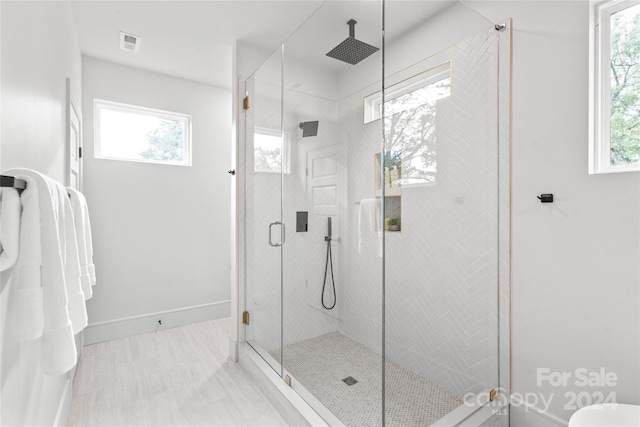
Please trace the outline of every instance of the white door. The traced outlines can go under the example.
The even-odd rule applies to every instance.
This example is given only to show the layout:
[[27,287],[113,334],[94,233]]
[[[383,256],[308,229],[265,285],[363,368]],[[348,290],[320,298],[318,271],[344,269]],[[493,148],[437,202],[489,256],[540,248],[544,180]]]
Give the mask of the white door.
[[[338,144],[318,149],[310,149],[306,154],[307,172],[306,189],[310,212],[309,225],[311,244],[311,258],[310,270],[311,274],[307,281],[307,304],[319,310],[326,315],[334,317],[339,319],[339,303],[334,309],[328,310],[323,307],[325,303],[330,307],[337,297],[334,291],[334,283],[338,283],[336,287],[339,291],[339,263],[341,247],[339,243],[342,232],[345,228],[343,210],[343,196],[344,144]],[[327,242],[324,237],[329,233],[328,218],[332,220],[331,233],[333,241]],[[328,244],[331,245],[331,258],[327,264]],[[330,268],[335,274],[323,274],[324,268]]]
[[66,129],[68,148],[67,173],[67,180],[66,185],[79,191],[82,191],[82,119],[81,112],[77,103],[71,92],[70,84],[70,80],[68,77],[66,80],[67,106],[67,129]]
[[339,203],[342,198],[339,173],[340,169],[339,164],[339,160],[340,144],[331,146],[307,152],[307,196],[311,206],[311,213],[314,215],[319,215],[336,217],[338,215]]

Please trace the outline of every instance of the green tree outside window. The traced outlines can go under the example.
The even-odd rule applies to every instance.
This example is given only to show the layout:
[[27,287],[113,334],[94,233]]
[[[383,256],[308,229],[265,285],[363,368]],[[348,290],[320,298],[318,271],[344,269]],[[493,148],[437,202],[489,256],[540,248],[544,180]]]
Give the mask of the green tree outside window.
[[617,165],[631,164],[640,162],[640,4],[611,15],[611,158],[611,165]]
[[170,120],[161,120],[159,126],[147,133],[147,138],[149,146],[146,150],[140,153],[143,158],[148,160],[165,161],[182,161],[184,154],[183,148],[184,140],[184,127],[182,122]]

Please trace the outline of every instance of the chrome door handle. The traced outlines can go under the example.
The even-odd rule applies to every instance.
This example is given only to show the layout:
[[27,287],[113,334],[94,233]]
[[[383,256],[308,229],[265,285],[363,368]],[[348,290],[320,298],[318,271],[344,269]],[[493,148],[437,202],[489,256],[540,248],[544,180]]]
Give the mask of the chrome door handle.
[[[274,221],[269,224],[268,243],[270,246],[274,247],[278,247],[283,245],[284,243],[284,225],[282,222],[278,221]],[[272,238],[272,227],[275,225],[280,225],[282,226],[281,231],[281,243],[273,243]]]

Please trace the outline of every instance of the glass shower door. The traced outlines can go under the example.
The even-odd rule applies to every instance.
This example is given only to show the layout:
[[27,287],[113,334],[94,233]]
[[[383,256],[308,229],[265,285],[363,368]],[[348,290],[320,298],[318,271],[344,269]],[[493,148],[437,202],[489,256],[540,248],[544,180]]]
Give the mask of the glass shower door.
[[[290,169],[283,176],[283,215],[287,228],[287,241],[283,249],[283,375],[289,376],[291,387],[331,426],[382,426],[382,268],[380,224],[381,219],[374,186],[374,153],[379,152],[382,144],[381,121],[364,123],[362,109],[364,96],[381,91],[382,53],[380,49],[366,56],[362,49],[345,49],[346,57],[337,58],[327,53],[354,41],[348,37],[353,26],[357,40],[368,47],[381,48],[382,13],[380,1],[350,2],[325,2],[283,45],[283,130],[290,144]],[[299,214],[307,219],[304,226],[293,227]]]
[[246,259],[244,272],[246,284],[245,303],[245,339],[277,373],[281,376],[282,320],[282,249],[285,239],[285,231],[282,219],[282,174],[287,162],[287,154],[282,132],[281,99],[281,50],[277,50],[245,83],[245,103],[244,107],[246,140],[245,151],[245,231],[244,242]]

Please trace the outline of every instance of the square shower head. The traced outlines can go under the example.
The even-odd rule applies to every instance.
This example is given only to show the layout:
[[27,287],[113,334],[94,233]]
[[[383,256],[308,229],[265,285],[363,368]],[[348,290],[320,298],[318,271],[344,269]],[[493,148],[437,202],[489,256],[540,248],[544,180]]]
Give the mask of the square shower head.
[[378,48],[356,39],[350,36],[325,55],[353,65],[357,64],[366,58],[379,50]]
[[303,137],[317,136],[318,132],[318,121],[307,121],[309,122],[304,122],[300,123],[299,127],[303,130]]

